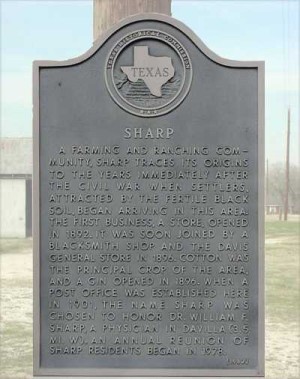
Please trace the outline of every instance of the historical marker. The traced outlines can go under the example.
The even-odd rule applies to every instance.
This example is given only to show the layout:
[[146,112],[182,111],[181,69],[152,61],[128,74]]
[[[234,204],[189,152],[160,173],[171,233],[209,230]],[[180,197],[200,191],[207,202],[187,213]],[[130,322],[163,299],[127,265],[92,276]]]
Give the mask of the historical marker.
[[39,61],[34,64],[34,254],[35,263],[34,363],[36,375],[99,375],[262,376],[264,363],[263,258],[263,157],[264,134],[263,129],[264,69],[263,62],[243,62],[226,60],[215,55],[185,26],[172,18],[155,14],[129,18],[112,29],[83,56],[66,62]]

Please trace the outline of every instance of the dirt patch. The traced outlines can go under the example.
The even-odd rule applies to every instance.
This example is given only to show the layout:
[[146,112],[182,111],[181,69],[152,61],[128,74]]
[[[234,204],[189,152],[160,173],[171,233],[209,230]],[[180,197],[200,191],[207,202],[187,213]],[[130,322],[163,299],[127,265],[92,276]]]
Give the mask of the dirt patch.
[[300,375],[299,366],[299,324],[293,323],[289,324],[279,323],[274,323],[266,321],[266,379],[299,379]]
[[1,311],[1,325],[0,329],[1,335],[0,358],[1,364],[1,371],[0,378],[7,379],[27,379],[32,378],[32,249],[25,248],[22,252],[17,252],[2,254],[0,255],[1,263],[0,297]]

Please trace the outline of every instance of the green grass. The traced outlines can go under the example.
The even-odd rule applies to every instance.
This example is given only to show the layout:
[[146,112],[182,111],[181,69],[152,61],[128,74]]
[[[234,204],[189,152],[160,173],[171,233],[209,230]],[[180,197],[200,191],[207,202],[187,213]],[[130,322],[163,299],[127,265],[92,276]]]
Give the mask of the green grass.
[[265,226],[266,234],[265,266],[266,288],[266,379],[299,379],[300,375],[299,368],[299,302],[300,298],[299,293],[299,219],[293,218],[287,222],[274,220],[274,218],[268,218]]
[[265,264],[266,270],[266,308],[268,317],[274,321],[299,322],[299,222],[266,221],[266,260]]
[[296,238],[299,237],[300,228],[299,227],[299,221],[278,221],[273,219],[271,220],[267,219],[266,223],[265,224],[265,230],[266,238],[270,238],[287,237],[291,236]]

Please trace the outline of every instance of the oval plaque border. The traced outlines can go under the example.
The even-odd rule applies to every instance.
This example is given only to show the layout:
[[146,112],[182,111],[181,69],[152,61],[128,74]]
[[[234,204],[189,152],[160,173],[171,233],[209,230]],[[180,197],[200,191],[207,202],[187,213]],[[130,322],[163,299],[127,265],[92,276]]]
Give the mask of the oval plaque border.
[[[104,72],[106,86],[109,93],[112,98],[121,108],[130,113],[142,117],[155,117],[168,113],[180,105],[189,93],[192,82],[193,72],[191,59],[185,47],[174,37],[170,34],[156,29],[138,29],[125,35],[116,42],[107,57]],[[177,54],[182,64],[183,70],[183,76],[181,85],[176,95],[164,104],[156,107],[142,107],[132,104],[124,97],[121,94],[116,87],[114,79],[114,69],[116,61],[121,53],[121,52],[135,41],[139,41],[144,39],[151,39],[158,40],[170,46]],[[171,42],[163,38],[163,36],[168,37],[175,41],[183,51],[188,61],[189,68],[185,68],[186,64],[182,56],[177,50]],[[130,39],[126,42],[122,43],[123,40],[137,33],[137,37]],[[140,35],[144,33],[149,31],[150,35]],[[117,53],[113,54],[114,50]],[[152,36],[151,33],[155,33]]]

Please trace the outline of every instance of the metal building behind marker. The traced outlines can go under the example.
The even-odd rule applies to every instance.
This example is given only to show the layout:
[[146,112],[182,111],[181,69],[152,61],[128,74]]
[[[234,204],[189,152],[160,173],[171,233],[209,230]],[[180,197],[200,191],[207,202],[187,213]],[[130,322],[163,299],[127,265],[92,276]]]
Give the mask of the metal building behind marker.
[[32,146],[32,138],[2,138],[0,141],[0,228],[0,237],[5,238],[22,238],[32,236]]

